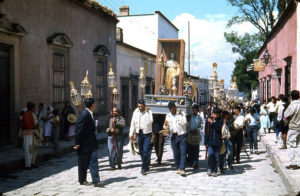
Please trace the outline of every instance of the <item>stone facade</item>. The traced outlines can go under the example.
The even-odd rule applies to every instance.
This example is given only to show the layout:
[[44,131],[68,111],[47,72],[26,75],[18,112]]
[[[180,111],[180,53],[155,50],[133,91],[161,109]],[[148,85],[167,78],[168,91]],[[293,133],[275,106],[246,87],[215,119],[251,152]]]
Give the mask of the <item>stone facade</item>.
[[[97,100],[102,93],[102,110],[98,111],[100,123],[104,116],[108,114],[109,106],[109,90],[104,86],[100,84],[106,84],[106,80],[107,66],[108,62],[112,62],[113,66],[116,67],[116,27],[117,19],[111,14],[106,13],[89,6],[82,1],[70,0],[6,0],[0,3],[0,48],[2,53],[7,47],[9,58],[8,66],[10,75],[8,91],[10,96],[9,108],[10,118],[9,133],[1,129],[1,136],[10,137],[5,140],[15,141],[17,132],[16,129],[18,114],[28,101],[32,101],[37,104],[41,102],[61,108],[63,101],[69,100],[70,89],[68,84],[70,80],[74,81],[75,86],[78,90],[87,70],[89,71],[89,80],[93,86],[92,93]],[[100,71],[103,74],[99,76]],[[1,94],[0,96],[8,96]]]

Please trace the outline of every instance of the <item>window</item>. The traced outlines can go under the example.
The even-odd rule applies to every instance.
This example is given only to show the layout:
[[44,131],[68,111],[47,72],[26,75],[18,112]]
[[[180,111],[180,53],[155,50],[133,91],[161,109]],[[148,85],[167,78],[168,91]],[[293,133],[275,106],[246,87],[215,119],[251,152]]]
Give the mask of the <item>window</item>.
[[73,45],[73,44],[70,39],[66,34],[62,33],[54,33],[53,35],[47,38],[47,43],[51,46],[52,52],[52,86],[53,90],[52,105],[54,107],[60,111],[62,110],[64,106],[64,102],[70,98],[69,95],[69,59],[69,50]]
[[96,69],[96,110],[96,114],[98,115],[102,115],[107,114],[107,109],[106,105],[107,101],[107,64],[106,59],[102,59],[98,61],[97,60]]
[[270,78],[267,82],[267,102],[271,97],[271,82],[272,82]]
[[54,52],[53,57],[53,85],[52,83],[53,89],[53,107],[59,110],[60,111],[64,108],[64,103],[68,94],[68,73],[68,67],[66,63],[66,56],[64,53]]

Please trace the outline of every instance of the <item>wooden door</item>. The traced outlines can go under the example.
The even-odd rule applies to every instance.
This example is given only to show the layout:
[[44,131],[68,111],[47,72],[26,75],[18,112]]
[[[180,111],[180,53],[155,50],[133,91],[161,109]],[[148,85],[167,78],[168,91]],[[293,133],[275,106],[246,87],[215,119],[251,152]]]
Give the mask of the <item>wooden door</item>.
[[10,143],[9,132],[10,134],[10,49],[9,47],[4,45],[0,45],[0,109],[1,107],[0,114],[0,146],[2,146],[6,145]]

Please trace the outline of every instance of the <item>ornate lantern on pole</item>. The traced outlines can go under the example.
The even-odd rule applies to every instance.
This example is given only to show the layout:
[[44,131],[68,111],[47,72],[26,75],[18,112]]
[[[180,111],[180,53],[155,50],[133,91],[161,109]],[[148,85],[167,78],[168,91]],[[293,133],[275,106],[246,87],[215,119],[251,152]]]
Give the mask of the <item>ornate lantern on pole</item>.
[[144,73],[144,68],[142,67],[140,67],[139,83],[140,89],[141,87],[141,92],[142,98],[143,100],[144,94],[144,89],[146,85],[146,79]]
[[235,75],[233,78],[232,90],[233,88],[234,98],[236,100],[238,100],[239,94],[239,92],[236,82],[237,79]]
[[117,88],[115,88],[112,90],[113,102],[115,105],[119,104],[119,93]]
[[70,81],[69,84],[71,88],[71,100],[72,102],[76,107],[79,111],[79,113],[82,109],[83,102],[84,102],[86,98],[92,98],[92,85],[89,83],[88,78],[88,71],[87,71],[83,81],[81,83],[81,91],[80,95],[79,93],[75,88],[75,86],[73,81]]
[[84,79],[81,83],[81,95],[82,97],[86,97],[86,96],[88,93],[90,89],[90,84],[88,80],[88,72],[87,70],[86,75]]
[[109,66],[109,71],[107,75],[108,87],[112,89],[116,87],[116,80],[115,75],[112,68],[112,64],[110,61]]
[[74,83],[73,81],[70,81],[69,84],[71,88],[71,100],[73,104],[77,107],[79,107],[81,105],[82,101],[82,99],[79,93],[75,88]]
[[[118,92],[116,78],[114,73],[113,71],[112,64],[110,61],[109,66],[109,73],[107,75],[108,86],[111,90],[111,114],[113,118],[113,106],[119,102],[119,94]],[[115,136],[113,132],[112,136],[113,152],[115,152],[115,147],[114,136]],[[112,122],[112,128],[116,127],[115,126],[114,122],[113,124]]]

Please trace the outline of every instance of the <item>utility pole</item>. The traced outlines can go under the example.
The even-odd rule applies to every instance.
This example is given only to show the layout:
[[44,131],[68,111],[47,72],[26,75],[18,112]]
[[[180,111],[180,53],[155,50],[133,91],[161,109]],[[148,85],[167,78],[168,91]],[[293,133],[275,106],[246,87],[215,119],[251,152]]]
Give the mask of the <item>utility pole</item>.
[[190,76],[190,21],[188,21],[188,72]]

